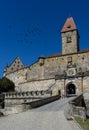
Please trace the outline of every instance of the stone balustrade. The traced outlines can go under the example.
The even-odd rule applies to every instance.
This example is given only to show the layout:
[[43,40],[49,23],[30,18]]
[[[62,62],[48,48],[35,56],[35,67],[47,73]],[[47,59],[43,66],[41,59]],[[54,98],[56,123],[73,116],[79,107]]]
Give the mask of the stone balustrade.
[[12,92],[4,93],[5,100],[6,99],[15,98],[38,98],[36,97],[40,98],[39,97],[51,96],[52,94],[51,90],[50,92],[42,91],[28,91],[26,92]]

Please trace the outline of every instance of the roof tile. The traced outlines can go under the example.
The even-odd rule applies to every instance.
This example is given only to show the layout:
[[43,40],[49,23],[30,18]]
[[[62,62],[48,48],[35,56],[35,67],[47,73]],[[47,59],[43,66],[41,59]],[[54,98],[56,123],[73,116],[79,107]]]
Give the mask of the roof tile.
[[76,30],[77,29],[74,21],[72,17],[69,18],[68,17],[61,31],[62,33],[65,32],[73,30]]
[[89,49],[87,49],[79,51],[76,53],[64,54],[55,54],[47,56],[46,58],[53,58],[58,57],[71,55],[76,54],[86,53],[89,52]]

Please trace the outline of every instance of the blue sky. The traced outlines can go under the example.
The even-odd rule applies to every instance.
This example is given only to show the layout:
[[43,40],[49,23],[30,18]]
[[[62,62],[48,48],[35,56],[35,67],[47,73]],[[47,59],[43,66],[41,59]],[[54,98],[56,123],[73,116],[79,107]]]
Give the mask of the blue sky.
[[20,57],[23,62],[25,66],[31,65],[33,63],[37,60],[38,60],[38,57],[42,55],[46,56],[51,54],[60,53],[61,53],[61,39],[60,30],[61,30],[66,19],[71,16],[74,18],[76,24],[79,31],[80,37],[80,50],[84,49],[89,48],[89,1],[87,0],[0,0],[0,77],[2,77],[3,71],[5,66],[11,64],[14,59],[18,56]]

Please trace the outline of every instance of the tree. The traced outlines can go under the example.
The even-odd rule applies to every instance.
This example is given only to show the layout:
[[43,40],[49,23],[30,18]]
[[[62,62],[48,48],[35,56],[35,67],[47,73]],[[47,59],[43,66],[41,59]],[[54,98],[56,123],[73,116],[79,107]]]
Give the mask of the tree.
[[15,86],[13,82],[7,78],[6,77],[2,77],[4,78],[0,79],[0,92],[2,93],[3,92],[7,92],[14,91],[15,90]]

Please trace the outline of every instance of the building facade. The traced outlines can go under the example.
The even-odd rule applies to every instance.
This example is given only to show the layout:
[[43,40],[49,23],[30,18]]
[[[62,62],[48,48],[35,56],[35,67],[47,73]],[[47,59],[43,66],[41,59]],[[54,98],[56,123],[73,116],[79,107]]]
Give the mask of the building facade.
[[78,95],[82,93],[89,92],[89,49],[84,50],[80,50],[79,45],[79,40],[80,36],[79,35],[78,30],[74,21],[72,17],[69,18],[68,17],[61,31],[62,47],[62,54],[56,54],[45,57],[43,56],[39,57],[38,61],[29,66],[25,67],[23,65],[20,59],[19,58],[19,63],[17,58],[11,65],[6,67],[4,71],[4,76],[5,76],[14,82],[16,86],[16,91],[39,91],[44,90],[44,91],[48,90],[52,90],[52,92],[54,95],[58,93],[60,90],[61,94],[61,95],[66,96]]

